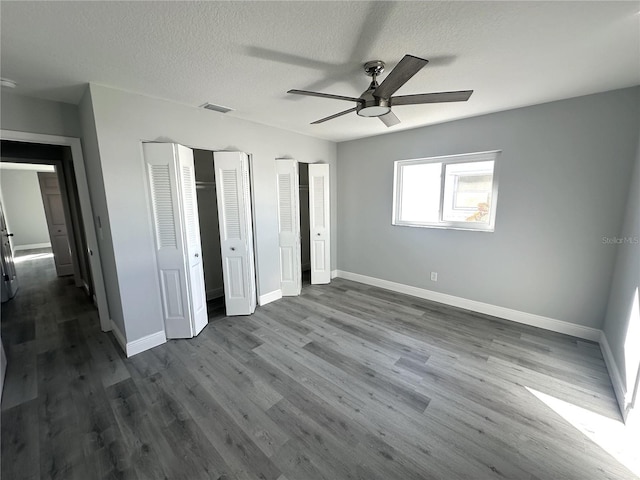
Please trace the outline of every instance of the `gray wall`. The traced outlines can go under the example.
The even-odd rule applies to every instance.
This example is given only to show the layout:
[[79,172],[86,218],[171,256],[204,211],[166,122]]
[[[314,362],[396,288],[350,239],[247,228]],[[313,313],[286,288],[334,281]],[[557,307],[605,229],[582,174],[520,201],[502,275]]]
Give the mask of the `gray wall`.
[[[160,141],[180,143],[189,147],[210,150],[238,150],[253,154],[254,195],[256,199],[256,219],[258,286],[262,295],[278,290],[280,286],[279,274],[275,158],[291,157],[306,162],[325,162],[331,164],[332,182],[335,186],[336,158],[336,144],[238,119],[231,116],[91,84],[90,99],[97,134],[95,143],[88,149],[87,132],[85,138],[87,162],[97,176],[97,161],[101,170],[106,206],[93,204],[97,214],[106,208],[123,317],[128,343],[163,330],[159,287],[156,268],[150,210],[147,199],[142,148],[142,141]],[[335,233],[336,192],[334,187],[331,199]],[[83,117],[90,117],[86,104],[81,110],[87,110]]]
[[[595,328],[602,328],[616,250],[602,243],[602,237],[620,233],[631,171],[636,152],[640,113],[640,88],[632,88],[508,111],[422,128],[338,144],[338,199],[339,203],[338,268],[344,270]],[[500,180],[495,233],[400,227],[391,226],[393,178],[393,162],[397,160],[492,150],[502,150],[498,168]],[[428,280],[431,270],[439,272],[438,283]]]
[[0,122],[2,129],[15,131],[76,137],[81,137],[81,129],[78,114],[78,108],[74,105],[56,102],[17,95],[2,90],[0,94]]
[[12,244],[14,248],[28,245],[50,243],[50,239],[38,180],[37,171],[27,170],[0,169],[0,184],[6,220],[11,233],[13,233]]
[[103,181],[100,155],[96,130],[96,125],[91,96],[91,92],[88,87],[79,105],[79,116],[82,129],[82,141],[85,167],[98,245],[110,319],[114,322],[120,333],[126,337],[126,331],[124,317],[120,295],[119,283],[106,200],[105,189]]
[[[623,227],[616,236],[624,243],[612,243],[608,245],[608,249],[615,250],[617,254],[615,268],[609,299],[608,307],[603,329],[626,388],[632,392],[638,372],[640,358],[638,356],[640,348],[640,316],[638,316],[638,300],[640,282],[640,142],[636,157],[634,173],[631,177],[631,187],[628,198]],[[632,337],[630,347],[625,348],[625,344],[631,331],[635,332]]]

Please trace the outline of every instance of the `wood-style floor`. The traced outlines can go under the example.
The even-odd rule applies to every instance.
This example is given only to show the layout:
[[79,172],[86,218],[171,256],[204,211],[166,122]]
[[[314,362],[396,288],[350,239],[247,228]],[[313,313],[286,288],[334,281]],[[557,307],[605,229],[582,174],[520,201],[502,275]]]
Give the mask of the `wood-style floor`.
[[257,309],[252,317],[215,317],[196,339],[173,341],[126,360],[111,334],[100,333],[96,312],[70,280],[56,278],[50,257],[17,264],[22,286],[17,297],[2,306],[2,335],[9,361],[2,406],[2,479],[251,479],[286,480],[565,479],[630,479],[634,475],[533,394],[539,392],[610,418],[619,418],[610,381],[597,344],[338,279],[325,286],[305,286],[301,297],[286,298]]

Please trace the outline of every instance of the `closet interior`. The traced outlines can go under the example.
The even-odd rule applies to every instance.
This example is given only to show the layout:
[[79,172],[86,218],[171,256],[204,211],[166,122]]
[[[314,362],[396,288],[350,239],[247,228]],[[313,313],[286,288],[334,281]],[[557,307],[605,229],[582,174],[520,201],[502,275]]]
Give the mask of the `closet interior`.
[[303,281],[309,277],[304,272],[310,272],[311,268],[310,251],[310,228],[309,205],[309,169],[307,163],[299,163],[299,199],[300,221],[301,251],[301,263],[303,275]]
[[[217,203],[213,151],[193,149],[198,210],[204,275],[207,302],[224,305],[224,289]],[[211,310],[208,315],[211,316]]]

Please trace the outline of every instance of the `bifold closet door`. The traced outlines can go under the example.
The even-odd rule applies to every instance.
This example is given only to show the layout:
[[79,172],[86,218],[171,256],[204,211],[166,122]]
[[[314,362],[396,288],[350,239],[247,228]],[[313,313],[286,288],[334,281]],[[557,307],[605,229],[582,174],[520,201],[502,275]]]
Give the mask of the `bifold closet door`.
[[330,260],[331,256],[330,241],[330,215],[329,192],[329,164],[309,164],[309,202],[310,222],[311,284],[325,284],[330,283],[331,277]]
[[167,338],[190,338],[196,335],[206,326],[208,321],[201,250],[193,155],[191,149],[180,145],[168,143],[145,143],[143,145],[156,245],[156,257],[161,290],[161,296],[166,334]]
[[298,161],[291,159],[276,159],[277,183],[278,215],[281,288],[283,296],[295,296],[300,295],[302,286],[301,259],[300,232],[299,190],[298,167]]
[[226,316],[241,315],[248,315],[254,312],[256,307],[256,292],[253,237],[250,192],[248,155],[242,152],[214,152],[214,160],[216,188],[225,295]]

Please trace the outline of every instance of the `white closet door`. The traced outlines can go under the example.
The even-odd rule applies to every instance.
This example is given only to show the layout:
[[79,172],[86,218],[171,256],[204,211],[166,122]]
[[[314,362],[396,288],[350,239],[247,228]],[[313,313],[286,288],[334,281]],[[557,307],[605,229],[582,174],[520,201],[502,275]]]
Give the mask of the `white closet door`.
[[329,164],[309,164],[309,202],[310,222],[311,284],[323,284],[330,283],[331,278],[330,259],[330,216],[329,193]]
[[[200,242],[199,234],[192,150],[175,144],[145,143],[143,146],[155,234],[157,263],[160,282],[166,338],[192,338],[202,329],[202,305],[204,309],[206,326],[206,300],[204,296],[204,280],[199,246],[195,249],[194,244]],[[192,192],[187,184],[192,184]],[[196,321],[196,308],[199,315]]]
[[189,277],[187,282],[189,287],[192,313],[192,332],[195,337],[208,323],[208,318],[205,286],[198,212],[197,197],[195,181],[195,171],[193,154],[192,150],[177,144],[177,153],[181,191],[182,205],[184,220],[183,234],[185,238],[185,252]]
[[283,296],[295,296],[300,295],[302,285],[301,264],[300,231],[298,164],[296,160],[290,159],[276,159],[277,183],[278,213],[280,266],[281,274],[281,288]]
[[248,315],[254,312],[256,305],[255,272],[253,253],[253,239],[248,166],[248,156],[241,152],[214,152],[214,161],[223,271],[226,313],[228,316],[239,315]]

